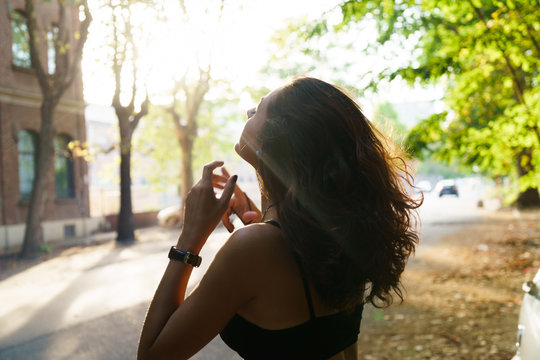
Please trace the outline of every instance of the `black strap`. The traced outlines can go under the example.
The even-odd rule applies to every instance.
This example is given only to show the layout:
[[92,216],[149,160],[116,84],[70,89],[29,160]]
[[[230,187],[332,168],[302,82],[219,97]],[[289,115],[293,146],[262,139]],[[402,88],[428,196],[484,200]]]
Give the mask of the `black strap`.
[[311,296],[309,289],[309,285],[302,266],[301,263],[300,259],[297,254],[293,254],[299,268],[303,284],[305,295],[307,302],[310,314],[310,319],[314,319],[315,315]]
[[278,222],[274,220],[268,220],[263,223],[265,223],[270,224],[276,227],[280,228],[280,226]]

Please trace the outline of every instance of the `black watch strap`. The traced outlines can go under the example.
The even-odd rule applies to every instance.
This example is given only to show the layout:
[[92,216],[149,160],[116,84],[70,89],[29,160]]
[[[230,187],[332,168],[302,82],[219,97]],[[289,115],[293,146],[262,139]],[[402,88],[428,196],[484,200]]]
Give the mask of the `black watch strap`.
[[191,265],[195,267],[199,267],[201,263],[202,259],[199,255],[193,254],[188,251],[184,251],[180,250],[173,246],[172,246],[170,250],[168,255],[169,259],[182,262]]

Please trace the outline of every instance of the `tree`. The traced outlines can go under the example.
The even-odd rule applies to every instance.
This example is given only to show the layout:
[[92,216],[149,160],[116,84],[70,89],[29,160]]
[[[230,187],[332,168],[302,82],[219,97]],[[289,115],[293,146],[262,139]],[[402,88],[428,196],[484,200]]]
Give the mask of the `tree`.
[[380,79],[390,80],[401,78],[412,84],[419,83],[424,84],[446,82],[446,103],[450,111],[428,118],[412,130],[408,138],[409,145],[418,155],[430,153],[449,162],[458,159],[493,176],[513,174],[519,184],[518,207],[540,206],[538,190],[540,183],[540,133],[538,125],[540,114],[539,64],[540,60],[540,7],[538,3],[525,0],[473,0],[458,2],[452,1],[372,0],[368,1],[347,1],[340,7],[344,21],[335,28],[339,31],[347,31],[349,24],[365,20],[374,21],[379,29],[378,45],[398,44],[408,41],[415,42],[416,50],[410,63],[397,69],[388,69],[380,74]]
[[[144,177],[156,191],[162,192],[174,187],[180,197],[184,188],[181,176],[183,165],[181,148],[176,135],[175,122],[171,121],[170,104],[165,105],[153,105],[150,110],[148,116],[142,119],[137,131],[134,141],[134,152],[144,157],[144,164],[136,165],[134,171],[136,177]],[[245,113],[239,109],[237,95],[221,83],[213,83],[212,88],[214,95],[202,101],[197,117],[197,135],[193,138],[192,161],[191,167],[194,172],[205,164],[215,159],[225,159],[228,167],[235,166],[230,162],[235,158],[230,158],[230,152],[236,140],[235,128],[230,124],[243,122]],[[185,101],[177,101],[175,112],[183,116],[184,112],[183,108]]]
[[[176,139],[181,150],[181,171],[180,178],[181,184],[179,191],[182,204],[182,209],[184,209],[187,195],[193,184],[193,152],[194,142],[197,136],[198,126],[198,116],[200,108],[205,96],[209,89],[210,73],[210,69],[205,69],[199,68],[199,77],[195,85],[191,89],[186,82],[185,76],[182,80],[176,82],[173,92],[173,100],[168,110],[173,122]],[[184,95],[185,102],[182,107],[179,107],[177,97],[181,91]],[[183,214],[180,219],[183,223]]]
[[[211,44],[214,40],[211,34],[202,37],[207,43],[207,54],[201,55],[199,49],[186,49],[186,53],[191,50],[194,54],[183,54],[183,57],[188,59],[194,55],[194,59],[190,62],[185,62],[184,74],[180,79],[176,79],[170,93],[172,101],[167,108],[173,122],[175,136],[181,151],[180,183],[179,192],[183,210],[187,195],[193,184],[193,156],[194,142],[198,135],[198,121],[199,113],[205,97],[210,88],[212,54]],[[181,22],[185,24],[184,30],[199,31],[201,29],[193,29],[191,25],[194,21],[191,13],[197,11],[196,6],[190,8],[189,5],[197,5],[193,2],[186,4],[185,1],[180,1]],[[217,13],[213,14],[209,9],[204,9],[204,17],[213,22],[220,22],[223,12],[224,0],[220,0],[216,5]],[[169,22],[175,19],[167,18],[167,14],[162,14]],[[181,211],[181,222],[183,222],[183,211]],[[181,35],[187,36],[187,32]],[[179,99],[183,100],[181,105]],[[189,36],[198,36],[193,34]]]
[[[91,14],[86,0],[70,1],[56,1],[58,16],[56,25],[57,29],[53,36],[54,50],[54,72],[49,71],[43,63],[43,59],[47,58],[40,43],[47,42],[47,34],[39,27],[36,19],[35,0],[25,0],[25,10],[32,68],[35,72],[43,98],[40,110],[41,124],[37,147],[37,155],[33,187],[26,224],[21,257],[30,257],[35,255],[42,242],[42,223],[44,207],[47,200],[46,190],[50,181],[53,177],[54,165],[54,140],[57,132],[56,125],[55,110],[64,93],[71,85],[80,72],[80,64],[83,48],[87,38],[89,26],[92,20]],[[84,19],[79,23],[72,24],[69,17],[74,13],[79,13],[79,8],[84,15]]]
[[[113,50],[112,61],[112,68],[114,76],[115,89],[112,101],[112,105],[119,121],[120,145],[120,211],[118,216],[117,235],[117,242],[130,243],[135,242],[134,223],[131,194],[131,159],[133,134],[141,119],[148,113],[149,103],[148,94],[140,106],[140,110],[136,111],[135,106],[139,85],[137,81],[138,71],[138,49],[134,38],[130,7],[135,2],[127,0],[120,0],[116,1],[110,0],[109,5],[112,11]],[[127,91],[129,100],[126,106],[121,100],[125,78],[124,68],[129,68],[131,79],[130,89]]]

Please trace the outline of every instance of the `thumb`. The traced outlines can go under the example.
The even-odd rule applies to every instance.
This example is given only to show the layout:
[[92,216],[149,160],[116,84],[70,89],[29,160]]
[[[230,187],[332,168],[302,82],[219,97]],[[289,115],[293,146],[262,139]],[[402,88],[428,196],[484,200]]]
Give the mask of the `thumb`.
[[234,191],[234,190],[238,176],[234,175],[228,179],[223,191],[223,192],[220,198],[220,202],[224,205],[228,205],[231,197]]

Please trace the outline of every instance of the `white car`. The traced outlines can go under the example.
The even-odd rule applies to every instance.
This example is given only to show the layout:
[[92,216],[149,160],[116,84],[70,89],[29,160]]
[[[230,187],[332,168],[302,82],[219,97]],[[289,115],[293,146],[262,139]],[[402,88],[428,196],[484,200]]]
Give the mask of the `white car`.
[[511,360],[536,360],[540,359],[540,295],[539,291],[540,285],[540,268],[534,279],[523,284],[523,289],[525,292],[520,312],[516,345],[517,349],[516,355]]
[[174,205],[163,209],[158,212],[157,217],[159,225],[164,225],[168,226],[180,224],[181,214],[182,209],[180,204]]

